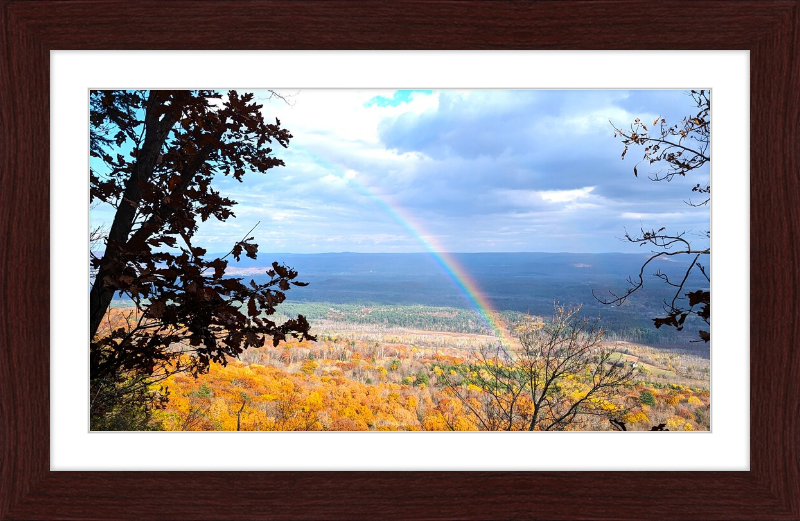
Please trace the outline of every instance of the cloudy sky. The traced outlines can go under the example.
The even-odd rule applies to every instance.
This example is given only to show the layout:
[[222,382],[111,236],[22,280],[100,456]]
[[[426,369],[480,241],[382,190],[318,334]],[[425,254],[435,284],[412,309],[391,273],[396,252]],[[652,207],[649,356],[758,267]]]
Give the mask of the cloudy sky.
[[483,91],[304,90],[280,92],[289,96],[290,105],[261,93],[267,121],[277,117],[294,136],[288,149],[275,150],[287,165],[264,174],[248,174],[241,184],[232,179],[219,180],[215,187],[239,203],[234,209],[237,218],[224,223],[204,223],[194,241],[213,252],[226,250],[259,221],[254,234],[262,252],[420,252],[431,248],[452,252],[520,251],[573,252],[643,251],[620,240],[626,230],[666,226],[668,232],[709,230],[709,208],[693,208],[683,203],[691,197],[690,187],[708,181],[708,169],[693,178],[657,183],[647,180],[648,166],[640,165],[638,180],[631,171],[642,154],[633,148],[623,162],[620,157],[623,148],[608,120],[626,129],[636,117],[650,123],[659,116],[675,122],[696,109],[686,91]]

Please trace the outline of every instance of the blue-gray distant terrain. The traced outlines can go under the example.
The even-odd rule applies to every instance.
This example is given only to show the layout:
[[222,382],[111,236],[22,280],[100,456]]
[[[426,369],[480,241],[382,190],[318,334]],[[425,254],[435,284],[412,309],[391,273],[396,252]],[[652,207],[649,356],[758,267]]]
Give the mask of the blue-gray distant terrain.
[[[663,303],[672,299],[676,292],[653,274],[659,270],[675,281],[686,272],[683,263],[667,260],[654,260],[644,271],[645,286],[634,294],[621,306],[600,304],[592,292],[600,298],[610,298],[609,290],[621,295],[628,286],[627,278],[636,279],[649,254],[597,253],[461,253],[451,255],[478,287],[494,309],[501,312],[516,312],[547,316],[552,313],[554,302],[565,304],[582,304],[584,316],[599,318],[611,337],[666,347],[682,347],[707,355],[709,345],[697,342],[697,329],[707,326],[687,321],[685,331],[679,332],[670,327],[654,328],[652,318],[664,315]],[[293,287],[286,292],[288,304],[318,303],[396,306],[420,305],[475,309],[475,305],[429,253],[390,254],[340,253],[311,254],[259,253],[257,261],[244,257],[238,262],[232,261],[228,268],[237,274],[227,275],[264,283],[267,279],[266,271],[274,260],[299,271],[298,280],[310,284],[304,287]],[[708,288],[708,283],[695,275],[686,282],[685,292]],[[131,305],[127,301],[117,300],[115,305]],[[224,254],[208,254],[209,260]]]
[[[654,329],[651,318],[663,315],[663,300],[672,298],[675,291],[653,275],[659,269],[673,279],[677,278],[683,263],[658,260],[652,262],[645,271],[645,287],[636,293],[621,307],[600,304],[592,295],[592,289],[598,297],[609,297],[608,289],[621,295],[627,287],[628,276],[636,278],[648,255],[613,253],[591,254],[559,253],[466,253],[451,255],[469,275],[495,309],[543,315],[552,313],[554,300],[566,304],[584,304],[585,315],[602,317],[604,326],[611,331],[637,330],[641,340],[664,345],[686,345],[697,338],[696,328],[688,325],[686,333],[678,333],[672,328]],[[308,254],[260,253],[257,261],[244,258],[234,266],[241,268],[268,266],[274,259],[299,271],[298,280],[308,282],[310,286],[293,288],[287,292],[287,302],[327,302],[349,304],[422,305],[470,308],[472,303],[429,254],[420,253],[400,254],[373,254],[349,253]],[[686,286],[686,292],[708,287],[708,283],[691,277]],[[263,282],[266,275],[252,272],[238,276]]]

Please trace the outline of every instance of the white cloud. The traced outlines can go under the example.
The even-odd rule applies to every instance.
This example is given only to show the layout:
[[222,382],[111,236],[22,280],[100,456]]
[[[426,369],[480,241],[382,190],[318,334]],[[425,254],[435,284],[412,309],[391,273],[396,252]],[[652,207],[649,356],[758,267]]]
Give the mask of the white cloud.
[[[484,248],[506,251],[560,251],[581,247],[568,238],[593,235],[592,250],[619,251],[618,237],[644,219],[659,219],[691,229],[708,229],[708,211],[678,213],[688,190],[681,180],[661,186],[633,177],[630,162],[620,162],[621,146],[607,120],[624,125],[636,117],[647,118],[654,100],[666,99],[676,106],[673,95],[638,92],[634,97],[622,91],[451,91],[405,94],[394,99],[409,100],[384,107],[366,102],[379,95],[392,100],[393,90],[310,90],[299,90],[288,105],[276,99],[266,102],[263,111],[268,122],[276,117],[294,135],[287,149],[276,147],[275,152],[288,166],[271,170],[267,175],[249,174],[242,185],[226,179],[215,188],[241,203],[233,209],[246,229],[259,220],[269,225],[260,235],[271,240],[269,248],[283,248],[287,251],[319,251],[318,244],[339,251],[421,251],[420,230],[397,222],[396,214],[409,216],[431,233],[429,240],[451,251],[479,251]],[[231,229],[228,224],[203,224],[202,234],[228,236]]]
[[624,219],[656,221],[660,221],[668,219],[673,219],[685,217],[686,213],[678,213],[674,212],[668,213],[649,213],[629,212],[625,212],[620,215]]
[[542,199],[549,202],[570,202],[589,197],[589,194],[596,188],[592,186],[571,190],[550,190],[537,192]]
[[365,106],[368,101],[377,96],[392,97],[394,90],[311,89],[298,91],[290,100],[291,106],[275,99],[265,103],[262,110],[268,121],[278,117],[284,126],[292,132],[296,139],[305,139],[305,136],[326,137],[335,136],[336,141],[350,141],[378,144],[378,125],[385,117],[395,117],[403,113],[419,113],[438,107],[438,94],[426,95],[414,94],[409,102],[394,106],[381,107],[377,105]]

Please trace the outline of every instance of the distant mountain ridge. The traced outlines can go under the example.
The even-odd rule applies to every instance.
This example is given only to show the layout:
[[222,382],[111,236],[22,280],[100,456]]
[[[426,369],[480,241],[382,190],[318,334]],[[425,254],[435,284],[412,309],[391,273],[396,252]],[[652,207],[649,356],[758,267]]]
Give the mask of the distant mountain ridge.
[[[649,255],[617,253],[539,253],[462,253],[450,254],[474,283],[493,308],[499,311],[514,311],[546,316],[552,313],[554,301],[566,304],[584,304],[583,313],[588,316],[601,317],[605,328],[612,332],[626,332],[627,338],[639,338],[642,343],[698,348],[690,342],[696,339],[696,331],[687,323],[686,332],[678,332],[671,328],[655,329],[651,318],[663,315],[663,300],[672,298],[671,288],[651,274],[660,269],[667,274],[678,273],[682,263],[656,260],[645,273],[645,286],[621,306],[602,305],[591,295],[608,296],[609,289],[621,294],[627,287],[627,278],[636,276]],[[310,283],[305,287],[292,287],[287,293],[287,302],[326,302],[344,304],[419,305],[474,309],[474,305],[429,253],[333,253],[311,254],[260,253],[257,260],[242,257],[238,263],[231,258],[228,276],[266,281],[266,271],[274,260],[298,270],[298,280]],[[707,282],[696,277],[689,280],[687,291],[707,286]],[[225,254],[207,254],[210,259]]]
[[[646,274],[645,287],[621,307],[601,305],[592,295],[592,290],[599,296],[608,295],[608,289],[620,293],[627,288],[627,278],[636,276],[649,255],[616,253],[459,253],[451,254],[496,310],[527,312],[539,315],[550,315],[554,302],[583,304],[586,315],[602,317],[608,328],[617,329],[638,328],[664,338],[674,336],[675,332],[664,328],[656,332],[650,318],[663,315],[662,304],[665,299],[671,299],[670,287],[651,274],[659,269],[668,274],[679,271],[681,263],[656,260]],[[259,260],[245,259],[230,266],[235,270],[248,270],[236,276],[250,277],[262,282],[266,277],[254,269],[260,266],[265,270],[273,260],[290,266],[299,272],[298,280],[308,282],[310,286],[292,289],[286,294],[289,302],[323,302],[445,306],[461,308],[472,308],[471,302],[428,253],[387,254],[338,253],[312,254],[259,253]],[[702,287],[705,280],[690,279],[687,291]]]

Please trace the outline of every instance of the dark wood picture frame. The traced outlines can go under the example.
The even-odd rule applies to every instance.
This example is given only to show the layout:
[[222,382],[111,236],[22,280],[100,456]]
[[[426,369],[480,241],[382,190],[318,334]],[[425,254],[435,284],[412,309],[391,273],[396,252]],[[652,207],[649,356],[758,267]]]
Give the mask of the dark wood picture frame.
[[[800,264],[800,162],[800,0],[647,2],[619,0],[553,2],[497,1],[306,2],[230,0],[221,2],[97,0],[0,0],[0,395],[0,519],[150,519],[417,518],[748,519],[800,519]],[[49,467],[50,214],[49,165],[49,145],[49,51],[55,49],[498,49],[749,49],[751,66],[750,391],[750,472],[277,472],[50,472]],[[640,63],[647,74],[680,74],[682,68],[668,63]],[[716,327],[724,327],[725,317],[716,316]]]

